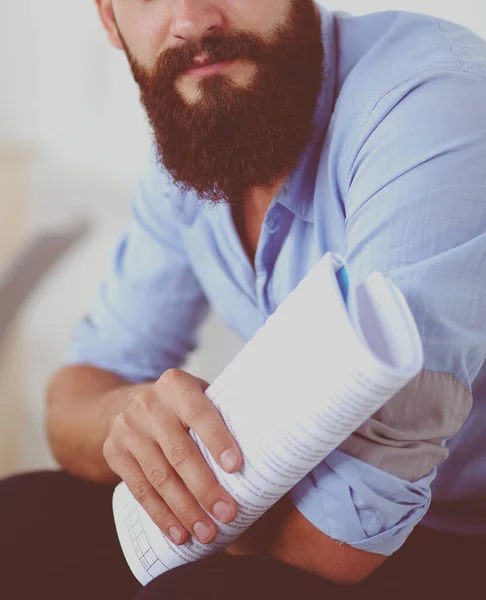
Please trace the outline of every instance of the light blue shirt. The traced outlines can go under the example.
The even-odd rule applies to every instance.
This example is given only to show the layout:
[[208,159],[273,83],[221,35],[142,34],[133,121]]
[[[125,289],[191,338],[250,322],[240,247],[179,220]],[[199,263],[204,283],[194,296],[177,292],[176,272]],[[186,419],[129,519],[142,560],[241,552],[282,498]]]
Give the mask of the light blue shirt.
[[271,203],[265,218],[255,258],[255,272],[244,252],[227,204],[203,208],[190,193],[182,195],[167,175],[150,160],[133,203],[133,218],[117,249],[112,266],[95,299],[89,316],[79,323],[70,352],[70,363],[86,363],[113,371],[134,382],[157,379],[167,368],[182,366],[188,353],[196,347],[198,329],[210,306],[244,341],[249,339],[327,250],[346,256],[352,281],[358,282],[377,269],[399,285],[408,300],[422,336],[425,352],[424,377],[351,439],[348,445],[335,451],[293,489],[290,497],[302,514],[327,535],[358,548],[387,555],[399,548],[418,521],[448,531],[486,533],[486,508],[477,509],[486,498],[486,370],[482,369],[486,354],[486,43],[461,26],[423,15],[393,11],[358,17],[321,8],[326,77],[316,112],[317,132],[299,164]]

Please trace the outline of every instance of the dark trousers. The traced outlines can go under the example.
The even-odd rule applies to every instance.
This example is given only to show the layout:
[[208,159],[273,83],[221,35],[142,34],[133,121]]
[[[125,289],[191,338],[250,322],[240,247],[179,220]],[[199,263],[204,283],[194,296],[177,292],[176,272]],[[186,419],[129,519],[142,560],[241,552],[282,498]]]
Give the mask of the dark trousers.
[[118,544],[111,513],[112,488],[82,481],[64,473],[48,472],[17,476],[0,482],[0,598],[7,600],[101,600],[275,600],[319,598],[328,600],[437,599],[477,600],[486,598],[486,538],[457,536],[435,532],[422,527],[416,528],[403,547],[367,580],[354,586],[335,585],[313,575],[270,558],[219,555],[169,571],[142,589],[129,571]]

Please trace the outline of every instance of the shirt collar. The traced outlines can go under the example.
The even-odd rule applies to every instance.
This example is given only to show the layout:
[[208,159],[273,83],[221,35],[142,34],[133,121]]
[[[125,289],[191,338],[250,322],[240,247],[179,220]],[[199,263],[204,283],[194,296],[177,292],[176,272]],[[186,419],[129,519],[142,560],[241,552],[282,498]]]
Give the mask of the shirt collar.
[[318,167],[323,144],[334,108],[335,100],[336,74],[336,54],[334,20],[332,14],[319,3],[315,2],[321,16],[321,29],[325,55],[324,60],[324,74],[322,86],[319,95],[314,117],[316,128],[314,136],[299,160],[296,168],[285,180],[274,200],[284,206],[297,216],[309,222],[313,222],[313,210],[312,201],[314,194],[314,189],[315,173]]

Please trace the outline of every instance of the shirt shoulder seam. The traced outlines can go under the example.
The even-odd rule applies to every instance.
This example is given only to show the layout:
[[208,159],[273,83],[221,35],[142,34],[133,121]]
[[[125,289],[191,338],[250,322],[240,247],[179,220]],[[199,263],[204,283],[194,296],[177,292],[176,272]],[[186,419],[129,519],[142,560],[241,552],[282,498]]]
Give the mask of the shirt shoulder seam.
[[443,72],[460,72],[473,75],[486,83],[486,74],[475,68],[470,65],[466,65],[463,61],[461,61],[454,56],[455,64],[445,63],[436,63],[420,69],[408,75],[382,93],[375,101],[372,107],[366,111],[360,106],[356,104],[363,116],[369,117],[376,109],[379,104],[390,94],[404,85],[413,81],[419,79],[425,75],[436,74]]
[[458,61],[453,64],[449,63],[435,63],[422,68],[409,74],[387,89],[378,96],[373,102],[371,107],[367,108],[354,100],[352,102],[361,118],[362,122],[356,135],[354,141],[350,146],[343,164],[344,169],[339,178],[342,191],[347,189],[347,183],[344,176],[349,172],[349,167],[353,156],[356,155],[356,148],[362,138],[362,133],[379,104],[388,96],[396,90],[408,83],[412,82],[432,73],[450,72],[465,73],[472,75],[486,83],[486,74],[464,63],[458,59],[454,59]]
[[446,36],[443,27],[444,20],[437,18],[435,19],[438,31],[445,44],[446,45],[450,55],[454,60],[458,69],[459,70],[473,74],[485,80],[486,80],[486,70],[482,70],[474,67],[474,66],[466,64],[463,60],[461,60],[454,50],[449,39]]

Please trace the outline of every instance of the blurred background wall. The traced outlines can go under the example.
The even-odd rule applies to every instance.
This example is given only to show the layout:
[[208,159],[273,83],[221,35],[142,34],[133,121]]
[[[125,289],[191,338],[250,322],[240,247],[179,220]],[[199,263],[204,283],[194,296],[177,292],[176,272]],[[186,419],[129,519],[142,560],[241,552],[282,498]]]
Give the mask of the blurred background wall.
[[[86,309],[109,260],[116,239],[128,218],[128,204],[147,150],[147,128],[134,85],[123,56],[108,45],[96,16],[94,0],[2,0],[0,6],[0,267],[35,233],[66,222],[77,215],[88,214],[94,223],[90,234],[53,269],[29,300],[0,354],[0,474],[53,465],[44,436],[44,392],[50,375],[63,361],[73,324]],[[459,3],[440,0],[321,0],[328,9],[360,14],[381,10],[405,10],[429,13],[463,24],[486,39],[486,2],[482,0],[463,0]],[[187,369],[211,381],[242,344],[211,315],[203,330],[201,349],[192,356]]]

